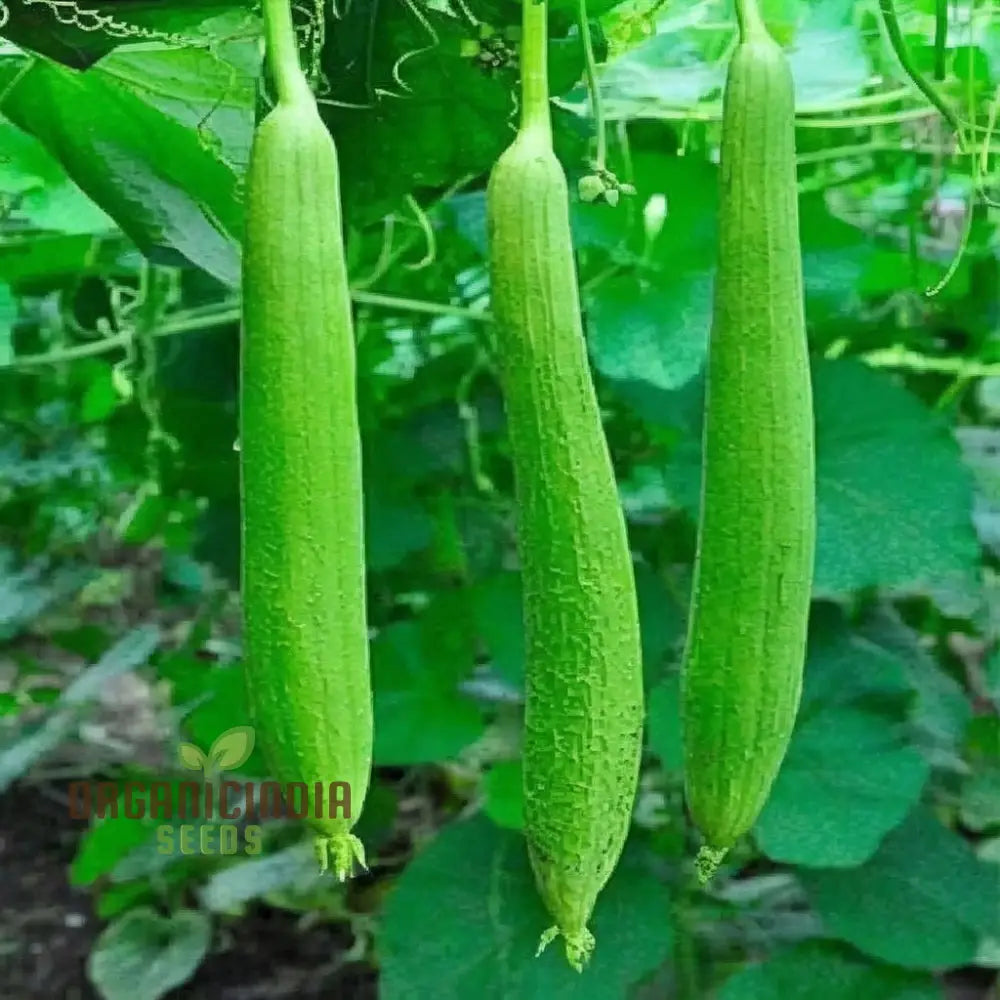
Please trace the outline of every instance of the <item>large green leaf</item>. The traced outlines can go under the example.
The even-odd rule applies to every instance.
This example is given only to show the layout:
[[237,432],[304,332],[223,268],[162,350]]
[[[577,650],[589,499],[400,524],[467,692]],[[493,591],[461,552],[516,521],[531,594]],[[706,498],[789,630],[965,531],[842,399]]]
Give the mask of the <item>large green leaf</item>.
[[146,254],[167,264],[194,263],[221,281],[234,286],[239,280],[239,236],[243,217],[237,191],[237,174],[196,132],[143,101],[134,90],[98,67],[80,74],[43,60],[15,77],[5,92],[4,113],[17,125],[36,136],[63,167],[70,178],[125,231]]
[[465,1000],[472,995],[489,1000],[624,1000],[629,986],[658,966],[669,953],[671,937],[667,903],[637,858],[628,850],[599,898],[591,927],[597,942],[593,957],[583,977],[570,968],[564,957],[561,941],[557,939],[539,958],[534,957],[540,934],[552,922],[539,901],[522,838],[479,817],[447,827],[408,866],[387,902],[380,941],[381,995],[387,1000],[413,1000],[433,995],[441,1000]]
[[471,652],[466,646],[465,622],[460,615],[455,617],[453,630],[439,622],[433,625],[426,621],[396,623],[384,630],[372,645],[375,727],[374,758],[379,765],[402,765],[434,762],[453,758],[483,733],[483,721],[477,705],[459,691],[459,684],[472,668]]
[[[978,547],[971,519],[972,480],[946,422],[893,380],[854,361],[825,361],[814,365],[818,527],[815,586],[816,595],[840,595],[871,586],[920,592],[949,574],[969,578],[978,561]],[[686,436],[667,464],[667,481],[685,508],[696,514],[700,477],[700,411],[692,392],[671,400],[663,393],[658,404],[648,396],[642,411],[652,417],[660,405],[665,423],[682,426]]]
[[196,910],[178,910],[169,917],[160,916],[150,907],[140,907],[125,914],[107,927],[98,940],[88,960],[88,976],[106,1000],[157,1000],[190,978],[207,953],[211,942],[211,923],[206,915]]
[[900,823],[918,799],[929,774],[929,765],[914,748],[907,745],[898,726],[882,715],[856,708],[830,708],[799,724],[769,800],[755,828],[755,840],[771,859],[812,867],[852,867],[862,863],[875,853],[883,836]]
[[864,865],[847,871],[803,869],[798,875],[828,930],[866,954],[910,969],[938,969],[962,966],[972,961],[982,940],[1000,931],[1000,883],[994,867],[978,859],[968,844],[944,826],[928,811],[920,807],[896,830],[888,836],[878,852]]
[[762,963],[747,966],[728,979],[718,996],[718,1000],[815,1000],[821,982],[822,1000],[945,1000],[941,986],[928,975],[904,971],[877,963],[868,962],[844,948],[830,942],[810,941],[779,953]]

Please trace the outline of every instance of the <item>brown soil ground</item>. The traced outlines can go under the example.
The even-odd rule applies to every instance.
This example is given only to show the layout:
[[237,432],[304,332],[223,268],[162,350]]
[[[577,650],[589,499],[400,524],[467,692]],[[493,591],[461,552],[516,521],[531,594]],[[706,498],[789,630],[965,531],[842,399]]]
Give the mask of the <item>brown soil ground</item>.
[[[80,827],[69,819],[64,804],[40,794],[38,787],[15,787],[0,797],[0,1000],[101,1000],[87,979],[86,960],[103,924],[94,914],[90,895],[69,885],[67,870],[76,850]],[[329,923],[303,928],[296,915],[260,906],[218,932],[211,952],[190,982],[169,994],[181,1000],[280,1000],[284,997],[311,1000],[373,1000],[377,995],[375,970],[363,964],[340,965],[336,960],[351,943],[350,932]]]

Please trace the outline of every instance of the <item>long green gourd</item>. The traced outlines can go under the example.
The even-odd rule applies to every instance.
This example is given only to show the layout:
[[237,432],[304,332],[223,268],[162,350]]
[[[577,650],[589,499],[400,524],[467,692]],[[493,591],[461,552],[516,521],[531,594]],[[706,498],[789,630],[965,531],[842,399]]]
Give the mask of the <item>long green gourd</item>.
[[[265,0],[266,49],[278,101],[255,131],[246,186],[241,375],[242,584],[247,688],[257,736],[271,770],[282,783],[306,782],[319,862],[345,878],[355,861],[364,864],[363,847],[351,830],[362,809],[371,773],[372,713],[367,644],[360,441],[355,382],[355,344],[343,243],[337,155],[299,62],[288,0]],[[351,816],[329,816],[328,801],[316,802],[314,783],[348,782]]]
[[793,84],[786,56],[768,33],[753,0],[738,2],[740,39],[729,66],[724,95],[720,167],[719,250],[706,389],[701,509],[692,603],[682,677],[682,705],[686,795],[690,814],[706,839],[697,861],[698,874],[707,881],[729,848],[756,822],[789,744],[799,702],[807,631],[815,540],[814,427],[804,314],[796,180]]
[[643,719],[643,695],[636,595],[626,531],[585,348],[569,222],[567,180],[552,147],[547,78],[547,4],[523,0],[521,123],[515,139],[494,165],[487,193],[493,312],[515,476],[527,651],[524,762],[524,810],[529,855],[540,893],[556,924],[543,933],[538,952],[561,933],[570,965],[581,971],[595,944],[587,924],[597,897],[618,861],[628,831],[637,782]]

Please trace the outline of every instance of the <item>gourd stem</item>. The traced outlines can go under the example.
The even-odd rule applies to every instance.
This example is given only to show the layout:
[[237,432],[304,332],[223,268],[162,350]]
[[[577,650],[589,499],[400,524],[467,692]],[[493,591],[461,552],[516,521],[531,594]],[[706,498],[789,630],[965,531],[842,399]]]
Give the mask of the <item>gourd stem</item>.
[[587,0],[578,0],[578,12],[579,28],[583,47],[586,78],[595,126],[597,146],[596,153],[596,165],[599,171],[606,168],[606,145],[605,124],[599,83],[597,79],[596,64],[587,10]]
[[762,17],[756,0],[736,0],[736,12],[741,44],[761,36],[768,37],[768,33]]
[[547,0],[523,0],[522,34],[520,59],[521,63],[521,130],[540,132],[551,136],[547,65],[547,25],[548,5]]
[[675,993],[679,1000],[697,1000],[703,995],[700,987],[697,960],[696,943],[689,910],[692,905],[694,894],[694,886],[685,886],[683,890],[678,886],[678,897],[673,907],[674,943]]
[[263,0],[263,13],[266,57],[279,103],[293,103],[304,98],[312,96],[308,81],[299,61],[298,45],[294,25],[290,0]]

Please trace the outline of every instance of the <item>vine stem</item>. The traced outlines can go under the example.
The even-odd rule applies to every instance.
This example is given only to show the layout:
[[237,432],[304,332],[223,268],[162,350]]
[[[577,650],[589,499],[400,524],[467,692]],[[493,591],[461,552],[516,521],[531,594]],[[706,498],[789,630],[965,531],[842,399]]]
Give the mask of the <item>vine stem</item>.
[[675,990],[679,1000],[699,1000],[701,993],[698,974],[697,954],[689,907],[693,894],[689,890],[673,906],[674,943]]
[[842,118],[796,118],[796,128],[814,128],[824,130],[847,128],[851,129],[895,125],[908,121],[919,121],[933,116],[933,111],[925,107],[917,107],[890,113],[859,116],[850,116]]
[[279,103],[294,103],[305,98],[312,100],[312,92],[299,58],[297,37],[295,31],[290,0],[263,0],[263,13],[266,55]]
[[[850,116],[839,118],[815,118],[810,116],[821,114],[818,109],[804,109],[797,111],[796,128],[829,130],[842,129],[854,129],[898,124],[908,121],[922,120],[931,117],[934,112],[926,107],[918,107],[882,114]],[[703,106],[677,107],[664,107],[657,110],[657,119],[667,121],[716,123],[722,120],[722,105],[717,103]],[[834,110],[841,111],[839,106]]]
[[917,155],[940,157],[948,155],[951,149],[932,143],[908,143],[903,145],[898,141],[878,140],[847,146],[835,146],[811,151],[797,155],[797,162],[799,166],[818,164],[830,161],[870,155],[881,152],[892,152],[897,154],[901,151]]
[[173,451],[177,449],[176,441],[164,430],[161,419],[161,406],[155,383],[157,376],[156,332],[166,304],[169,274],[148,262],[143,269],[138,317],[130,347],[139,346],[138,370],[136,380],[136,399],[148,425],[145,450],[147,482],[158,490],[161,479],[161,455],[164,444]]
[[597,77],[596,62],[587,11],[587,0],[578,0],[578,19],[584,56],[585,72],[596,132],[596,157],[595,164],[598,171],[606,170],[606,137],[602,98]]
[[912,94],[912,88],[908,86],[901,86],[888,90],[880,91],[822,105],[811,105],[806,104],[796,110],[797,115],[805,115],[843,113],[847,113],[868,108],[874,106],[878,107],[902,101]]
[[1000,376],[1000,363],[971,361],[962,358],[926,356],[902,347],[889,347],[868,352],[858,355],[860,360],[871,367],[901,370],[921,374],[935,374],[952,375],[964,379],[987,378]]
[[451,316],[479,323],[490,323],[493,317],[487,312],[457,305],[445,304],[352,289],[351,296],[352,300],[357,303],[404,311],[443,316]]
[[480,436],[479,414],[475,404],[471,397],[475,380],[480,374],[489,370],[488,361],[484,352],[479,352],[473,363],[459,381],[456,393],[456,406],[465,430],[466,445],[470,471],[477,490],[482,494],[494,495],[496,490],[484,467]]
[[[488,312],[456,305],[426,301],[352,289],[350,298],[358,304],[421,314],[454,317],[475,323],[490,324],[493,316]],[[11,363],[0,368],[29,368],[74,361],[103,354],[119,349],[127,349],[135,339],[135,331],[130,329],[92,342],[14,358]],[[239,305],[207,313],[202,310],[192,310],[193,315],[161,323],[154,333],[157,338],[186,334],[239,322],[242,316]]]
[[898,19],[893,0],[878,0],[880,14],[890,46],[905,74],[912,84],[942,116],[955,134],[959,152],[966,153],[963,127],[957,116],[932,85],[925,79],[911,59]]
[[522,0],[521,77],[521,130],[537,132],[551,138],[551,121],[549,107],[549,97],[547,63],[547,50],[548,38],[547,27],[548,5],[547,0]]

